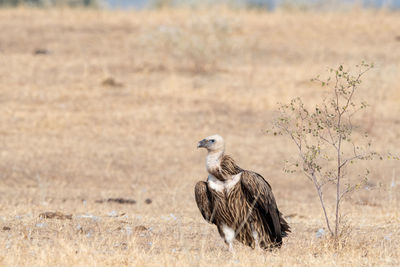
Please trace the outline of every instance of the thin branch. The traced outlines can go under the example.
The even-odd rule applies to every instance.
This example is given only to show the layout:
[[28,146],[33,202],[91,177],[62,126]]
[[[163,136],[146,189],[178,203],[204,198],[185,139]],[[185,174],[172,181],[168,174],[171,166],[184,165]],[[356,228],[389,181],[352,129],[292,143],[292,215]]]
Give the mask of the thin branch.
[[[333,231],[331,229],[328,216],[326,211],[324,199],[323,201],[323,195],[322,190],[318,187],[317,186],[317,185],[314,181],[314,184],[316,187],[320,202],[321,205],[323,210],[325,219],[326,221],[327,227],[332,236],[333,235]],[[315,175],[314,178],[315,180]]]

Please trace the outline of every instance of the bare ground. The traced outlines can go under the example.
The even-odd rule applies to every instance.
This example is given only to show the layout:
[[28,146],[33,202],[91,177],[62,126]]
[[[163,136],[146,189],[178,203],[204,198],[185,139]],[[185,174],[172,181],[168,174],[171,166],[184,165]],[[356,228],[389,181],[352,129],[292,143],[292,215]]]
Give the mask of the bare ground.
[[[347,13],[339,13],[231,11],[224,8],[212,10],[169,10],[134,12],[82,10],[0,10],[0,166],[0,265],[69,266],[137,265],[141,266],[202,265],[223,266],[227,265],[320,266],[400,266],[400,163],[391,160],[365,163],[349,172],[350,177],[368,167],[371,171],[370,183],[345,201],[344,214],[352,230],[341,250],[335,251],[324,238],[316,238],[316,232],[325,226],[317,197],[308,181],[299,174],[282,173],[283,161],[295,157],[295,151],[286,138],[265,135],[278,104],[300,95],[309,105],[318,102],[324,91],[309,79],[340,63],[350,67],[364,59],[377,65],[363,80],[361,96],[372,106],[357,120],[360,130],[368,131],[378,151],[400,153],[400,19],[397,13],[354,10]],[[225,137],[228,151],[243,167],[261,173],[271,184],[279,206],[293,228],[281,250],[265,253],[236,245],[236,254],[231,256],[214,227],[203,221],[194,201],[193,188],[196,181],[206,178],[204,151],[196,151],[197,141],[216,132]],[[48,211],[62,213],[52,218],[40,215]],[[136,200],[129,203],[119,203],[109,198]]]

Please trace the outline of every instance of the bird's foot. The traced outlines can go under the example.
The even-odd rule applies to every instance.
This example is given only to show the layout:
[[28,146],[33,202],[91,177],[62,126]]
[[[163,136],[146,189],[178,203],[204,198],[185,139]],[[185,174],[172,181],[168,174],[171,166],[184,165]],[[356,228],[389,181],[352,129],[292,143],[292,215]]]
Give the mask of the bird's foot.
[[235,251],[232,243],[229,243],[228,246],[229,252],[233,254],[235,254]]

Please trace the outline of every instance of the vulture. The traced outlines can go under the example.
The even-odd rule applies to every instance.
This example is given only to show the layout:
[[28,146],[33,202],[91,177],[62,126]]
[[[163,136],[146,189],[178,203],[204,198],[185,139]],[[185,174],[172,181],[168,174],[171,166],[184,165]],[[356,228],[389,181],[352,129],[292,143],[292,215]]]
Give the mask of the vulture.
[[233,242],[235,239],[244,244],[253,248],[260,248],[266,250],[282,247],[282,238],[287,236],[290,231],[290,227],[283,217],[277,206],[270,184],[258,173],[240,168],[230,156],[224,154],[225,150],[224,139],[218,135],[214,135],[201,140],[198,144],[198,148],[205,148],[208,152],[206,159],[206,167],[208,174],[207,181],[199,181],[195,186],[195,199],[198,207],[202,215],[206,221],[217,226],[218,232],[228,246],[230,251],[233,251]]

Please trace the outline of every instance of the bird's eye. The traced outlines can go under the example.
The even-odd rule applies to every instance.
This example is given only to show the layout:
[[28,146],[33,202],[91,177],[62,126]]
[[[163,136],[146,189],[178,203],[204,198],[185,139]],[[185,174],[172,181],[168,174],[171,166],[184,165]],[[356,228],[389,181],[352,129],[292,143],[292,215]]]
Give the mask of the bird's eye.
[[213,139],[211,139],[210,142],[213,143],[216,141]]

